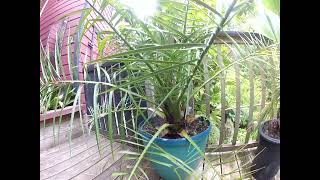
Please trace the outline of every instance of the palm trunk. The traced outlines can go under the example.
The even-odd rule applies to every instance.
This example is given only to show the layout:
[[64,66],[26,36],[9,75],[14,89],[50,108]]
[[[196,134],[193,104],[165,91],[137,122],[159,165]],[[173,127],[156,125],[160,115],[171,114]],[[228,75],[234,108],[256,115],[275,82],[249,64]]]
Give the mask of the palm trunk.
[[180,124],[180,122],[182,119],[182,117],[179,105],[180,104],[174,103],[170,100],[168,100],[168,101],[164,103],[164,109],[168,123],[171,124]]

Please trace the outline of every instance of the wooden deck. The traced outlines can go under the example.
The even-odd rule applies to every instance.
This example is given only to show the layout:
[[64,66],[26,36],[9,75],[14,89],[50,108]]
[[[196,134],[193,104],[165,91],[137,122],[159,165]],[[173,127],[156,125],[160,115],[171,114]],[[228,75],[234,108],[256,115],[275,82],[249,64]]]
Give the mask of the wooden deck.
[[[113,177],[112,173],[133,165],[134,162],[129,162],[125,160],[124,155],[119,153],[120,150],[133,150],[118,143],[113,143],[114,158],[111,153],[111,143],[105,138],[101,137],[100,154],[96,143],[95,134],[83,134],[79,124],[74,124],[71,143],[69,143],[69,133],[70,129],[68,121],[61,123],[59,143],[58,145],[56,138],[53,137],[53,129],[52,125],[46,128],[40,128],[40,140],[41,144],[40,151],[40,179],[61,180],[71,179],[84,180],[89,180],[93,179],[98,180],[107,180],[120,179],[120,177]],[[204,163],[199,165],[199,167],[195,175],[192,179],[201,179],[205,180],[218,179],[222,179],[222,178],[218,177],[213,178],[216,171],[223,175],[224,179],[252,179],[249,172],[254,154],[255,148],[249,148],[235,154],[232,152],[224,152],[206,153],[207,156],[214,165],[214,170]],[[161,179],[155,173],[150,170],[149,162],[143,162],[146,171],[149,175],[149,179]],[[280,170],[274,179],[280,179]],[[137,179],[146,179],[142,174]],[[203,172],[203,177],[199,176],[197,178],[197,174]]]

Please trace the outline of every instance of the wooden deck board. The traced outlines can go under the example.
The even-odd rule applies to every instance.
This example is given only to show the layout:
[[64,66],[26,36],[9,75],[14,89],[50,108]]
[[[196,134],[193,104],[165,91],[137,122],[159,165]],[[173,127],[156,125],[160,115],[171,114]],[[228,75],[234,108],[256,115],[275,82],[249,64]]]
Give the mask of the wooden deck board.
[[[221,168],[220,157],[220,153],[207,153],[206,155],[208,160],[211,162],[211,165],[208,165],[206,162],[204,166],[203,176],[203,180],[216,180],[220,179],[219,177],[221,174]],[[211,166],[212,164],[212,168]]]
[[238,167],[237,160],[234,153],[233,152],[230,152],[226,153],[222,153],[221,156],[222,174],[225,179],[236,179],[240,177],[239,169]]
[[[70,130],[71,130],[69,126],[69,124],[64,123],[63,125],[61,122],[60,128],[60,132],[58,132],[59,125],[56,125],[55,130],[53,131],[53,130],[51,127],[50,129],[48,128],[44,134],[44,132],[40,133],[40,141],[48,140],[49,139],[58,138],[58,135],[62,136],[68,134],[69,134]],[[72,131],[83,130],[81,130],[81,126],[79,125],[75,125],[77,126],[73,126]],[[84,131],[85,132],[86,132],[85,128]],[[56,133],[52,133],[54,132],[55,132]]]
[[[42,135],[46,134],[50,135],[52,134],[53,124],[53,119],[47,119],[44,125],[44,122],[40,122],[40,135]],[[61,123],[60,131],[61,131],[69,126],[70,122],[71,114],[62,116]],[[79,113],[75,113],[74,116],[74,123],[79,123],[78,118],[80,117]],[[60,116],[59,116],[55,118],[55,124],[58,128],[59,122],[59,120]]]
[[[101,157],[99,153],[97,146],[91,149],[87,149],[87,150],[69,158],[69,154],[65,155],[68,156],[65,160],[59,163],[53,161],[53,166],[47,169],[40,172],[41,179],[87,179],[87,178],[92,179],[98,175],[102,172],[104,168],[108,168],[109,166],[113,165],[116,160],[120,158],[119,153],[115,153],[113,160],[110,148],[110,142],[101,143]],[[118,152],[120,147],[119,143],[114,143],[114,152]]]
[[115,179],[117,179],[117,177],[112,176],[113,171],[114,172],[121,171],[123,167],[125,164],[124,156],[123,156],[117,160],[118,161],[112,162],[114,163],[110,166],[106,168],[104,168],[103,172],[102,172],[93,178],[95,180]]
[[242,178],[247,178],[251,179],[250,172],[251,165],[252,159],[250,156],[251,156],[252,151],[247,150],[243,150],[243,151],[237,153],[236,155],[238,160],[239,166],[241,170],[241,174]]
[[[117,179],[121,177],[112,177],[112,173],[114,172],[127,171],[129,170],[128,167],[132,167],[136,161],[134,160],[125,160],[125,156],[123,156],[120,158],[113,164],[107,168],[101,173],[96,177],[93,179],[98,180],[113,179]],[[141,163],[142,167],[150,180],[157,180],[161,178],[150,168],[150,164],[148,161],[144,160]],[[137,179],[142,180],[146,179],[144,175],[139,171],[137,172],[136,173]],[[134,149],[133,148],[129,148],[130,151],[134,151]],[[128,177],[124,177],[125,180]],[[133,180],[136,180],[136,178],[133,178]]]
[[[46,122],[46,124],[44,128],[43,123],[40,124],[40,141],[42,141],[53,137],[58,135],[58,133],[60,134],[64,134],[69,132],[70,130],[70,115],[65,115],[67,116],[63,116],[62,121],[59,125],[59,117],[56,117],[54,129],[53,127],[53,123],[51,122]],[[80,130],[82,131],[81,127],[80,118],[79,114],[75,114],[74,121],[72,125],[72,130]],[[86,123],[85,119],[83,119],[82,122],[84,124]],[[85,131],[87,131],[87,129],[85,127],[85,125],[83,125]]]
[[[51,167],[40,172],[41,179],[44,179],[55,176],[59,174],[64,174],[66,177],[70,175],[64,173],[64,172],[68,172],[68,170],[72,169],[74,170],[80,164],[88,164],[92,163],[91,161],[97,159],[95,158],[99,157],[99,152],[97,146],[93,147],[95,148],[88,149],[74,156],[70,157],[70,154],[66,154],[62,155],[65,160],[61,161],[60,159],[46,162],[49,164],[45,165],[46,163],[45,161],[43,164],[47,167]],[[102,155],[108,153],[109,143],[106,142],[101,144],[101,149]],[[59,153],[61,152],[56,152]]]
[[[59,140],[57,136],[55,139],[51,138],[40,142],[40,152],[45,151],[51,148],[54,148],[60,145],[65,144],[69,144],[69,140],[70,132],[67,133],[59,135]],[[73,130],[72,133],[71,138],[73,139],[81,136],[84,134],[79,130]]]
[[[71,141],[69,145],[69,141],[67,142],[62,142],[58,143],[58,142],[54,144],[54,147],[51,147],[47,149],[43,149],[40,153],[41,156],[48,155],[56,152],[57,151],[62,151],[66,149],[70,150],[70,145],[72,149],[73,148],[77,146],[77,145],[86,144],[90,141],[93,141],[90,139],[92,139],[96,138],[92,136],[88,136],[87,134],[82,134],[77,138],[76,139],[73,135]],[[40,141],[40,145],[42,143],[44,143],[44,141]]]
[[[130,161],[126,160],[124,155],[119,153],[119,151],[124,149],[132,151],[136,151],[131,147],[126,147],[116,142],[113,144],[115,152],[114,159],[112,158],[109,140],[102,137],[101,146],[101,157],[97,147],[95,134],[93,132],[90,136],[86,135],[78,137],[74,137],[71,142],[70,147],[68,142],[47,149],[40,152],[40,178],[43,179],[62,180],[68,179],[85,180],[89,180],[93,179],[98,180],[107,180],[121,179],[120,177],[112,176],[112,172],[117,172],[125,170],[133,166],[135,161]],[[217,174],[224,174],[223,178],[232,180],[241,178],[244,179],[253,179],[250,175],[250,169],[252,161],[255,155],[254,152],[255,148],[251,148],[247,149],[244,149],[236,154],[232,152],[208,152],[206,155],[214,168],[214,170],[206,163],[200,164],[195,174],[199,176],[190,177],[189,180],[196,180],[200,179],[207,180],[215,180],[222,179]],[[150,180],[159,180],[161,179],[151,168],[150,162],[143,160],[141,165],[146,173],[147,173]],[[147,179],[141,172],[137,171],[137,179],[142,180]],[[275,180],[280,180],[280,170],[274,179]]]
[[[87,136],[81,136],[81,137],[74,139],[72,139],[71,143],[64,143],[56,145],[56,146],[46,150],[40,151],[40,158],[43,159],[42,157],[46,156],[50,158],[55,156],[53,155],[59,151],[61,152],[70,151],[71,148],[71,151],[79,146],[87,145],[90,146],[92,142],[93,143],[97,144],[96,143],[95,137],[91,136],[85,137]],[[58,153],[57,155],[59,155]]]
[[[41,168],[40,171],[41,171],[50,167],[54,166],[59,163],[66,161],[71,158],[74,158],[79,155],[91,149],[96,149],[97,147],[95,137],[91,136],[86,138],[84,137],[78,139],[87,139],[85,140],[81,140],[86,142],[78,145],[72,145],[71,147],[67,146],[64,147],[64,148],[57,150],[60,152],[55,151],[55,153],[47,154],[45,158],[41,158],[40,163]],[[102,141],[102,144],[106,142],[104,141]]]
[[[59,127],[59,125],[57,121],[54,130],[53,129],[52,123],[44,128],[41,124],[40,128],[40,153],[46,152],[46,151],[55,149],[59,146],[62,145],[69,144],[69,138],[71,131],[70,124],[70,120],[69,122],[68,117],[63,117],[64,119],[60,125],[60,131],[58,131]],[[79,116],[80,115],[76,116],[75,117],[72,128],[72,133],[71,138],[75,140],[76,138],[81,136],[84,134],[80,125],[80,120]],[[84,131],[85,133],[89,130],[85,128],[87,126],[84,126]],[[83,118],[83,122],[85,121]]]
[[86,165],[86,168],[82,168],[83,170],[74,176],[72,177],[75,179],[84,179],[83,174],[94,174],[94,177],[98,175],[103,172],[105,168],[109,168],[108,167],[113,165],[115,161],[122,157],[123,155],[117,152],[121,149],[119,145],[115,148],[114,155],[112,158],[112,154],[110,151],[109,154],[101,158],[98,158],[94,161],[90,161],[93,162],[89,165]]
[[191,176],[191,177],[188,178],[188,180],[198,180],[202,178],[203,176],[204,165],[205,163],[203,159],[202,158],[198,166],[195,171]]
[[[152,180],[159,180],[161,179],[159,175],[151,168],[150,163],[148,167],[146,167],[145,172],[147,174],[149,179]],[[139,180],[141,179],[144,180],[146,179],[145,176],[141,175],[140,174]]]

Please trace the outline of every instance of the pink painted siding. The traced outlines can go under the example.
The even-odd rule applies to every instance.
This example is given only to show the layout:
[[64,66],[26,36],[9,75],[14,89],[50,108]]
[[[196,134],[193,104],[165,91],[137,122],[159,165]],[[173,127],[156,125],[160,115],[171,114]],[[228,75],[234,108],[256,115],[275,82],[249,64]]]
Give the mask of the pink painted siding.
[[[58,25],[62,22],[61,18],[70,13],[79,10],[83,8],[85,4],[85,0],[49,0],[44,10],[40,19],[40,38],[42,43],[45,47],[48,46],[51,51],[53,51],[56,39],[56,33],[60,26]],[[92,28],[87,32],[85,34],[81,42],[80,48],[79,61],[79,80],[83,80],[83,61],[87,52],[87,61],[97,58],[98,54],[98,47],[97,36],[96,31],[106,30],[110,30],[106,24],[98,21],[95,25],[95,33]],[[71,15],[66,18],[66,27],[62,44],[62,48],[61,57],[66,79],[70,80],[71,78],[68,65],[67,42],[67,38],[70,31],[70,36],[77,32],[77,30],[81,15],[81,11],[79,13]],[[119,48],[112,42],[108,42],[108,46],[103,50],[105,54],[110,54],[115,52]],[[102,14],[109,20],[114,12],[112,7],[108,7]],[[84,90],[82,90],[81,94],[81,98],[82,110],[86,113]],[[71,44],[71,50],[72,56],[74,53],[75,43]],[[88,18],[96,18],[96,14],[93,11]],[[91,49],[88,44],[92,44],[93,48]]]
[[40,11],[41,11],[46,1],[47,0],[40,0]]
[[[62,20],[60,19],[64,16],[72,12],[79,10],[83,8],[86,0],[62,0],[58,1],[56,0],[49,0],[46,6],[40,19],[40,37],[41,41],[45,47],[48,45],[50,50],[54,50],[54,46],[56,39],[56,33]],[[71,15],[66,18],[67,22],[63,40],[62,45],[62,55],[61,57],[64,70],[67,80],[70,80],[71,78],[68,65],[67,48],[67,39],[70,30],[70,36],[75,33],[80,19],[81,13]],[[86,112],[84,92],[82,89],[81,102],[83,111]],[[79,79],[83,81],[83,70],[79,70]],[[74,53],[75,44],[73,43],[71,47],[72,56]],[[81,45],[81,54],[85,54],[84,49]],[[82,58],[80,58],[79,60],[82,65]]]

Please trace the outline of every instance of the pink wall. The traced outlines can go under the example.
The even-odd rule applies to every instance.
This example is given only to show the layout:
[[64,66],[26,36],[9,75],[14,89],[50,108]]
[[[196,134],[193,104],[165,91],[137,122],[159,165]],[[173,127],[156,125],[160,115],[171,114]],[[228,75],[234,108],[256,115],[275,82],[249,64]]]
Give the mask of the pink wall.
[[[59,27],[59,23],[61,23],[61,18],[67,14],[85,8],[85,0],[49,0],[44,10],[40,19],[40,39],[42,43],[45,47],[48,46],[50,50],[54,50],[55,39],[55,35]],[[97,39],[97,35],[93,31],[92,27],[85,35],[81,41],[79,57],[79,80],[83,80],[83,71],[82,67],[84,58],[87,50],[87,62],[91,59],[96,59],[98,52]],[[81,17],[81,12],[77,13],[67,17],[66,30],[64,34],[64,39],[62,45],[62,61],[67,79],[71,78],[68,66],[67,55],[67,39],[70,29],[70,34],[71,36],[75,33]],[[109,54],[115,52],[117,48],[112,42],[108,42],[109,46],[104,49],[104,53]],[[95,26],[96,31],[107,30],[109,29],[105,23],[97,22]],[[102,14],[109,20],[111,16],[114,11],[110,6]],[[81,95],[83,107],[83,110],[86,111],[85,105],[85,101],[84,90]],[[95,18],[96,15],[93,11],[89,16],[89,18]],[[71,52],[74,53],[75,44],[72,44]],[[93,46],[92,50],[88,45],[90,42]],[[92,52],[92,58],[90,55]]]
[[[56,40],[55,35],[57,31],[62,20],[60,20],[63,16],[70,13],[78,10],[83,9],[85,2],[84,0],[49,0],[40,18],[40,39],[42,43],[45,47],[48,46],[50,50],[54,50],[54,45]],[[67,53],[67,39],[69,32],[70,28],[70,35],[73,35],[76,31],[81,15],[81,11],[79,13],[72,15],[67,18],[66,31],[65,29],[64,37],[62,45],[62,53],[61,57],[67,79],[71,79],[71,78],[68,66]],[[79,68],[79,79],[83,81],[83,70]],[[80,104],[85,105],[85,100],[84,91],[83,90],[81,96],[82,102]],[[83,60],[84,56],[85,55],[82,55],[80,59],[78,60],[81,65]],[[72,44],[71,52],[74,53],[75,44]],[[85,47],[81,47],[81,54],[85,53]],[[83,110],[85,113],[86,109],[83,105]]]

